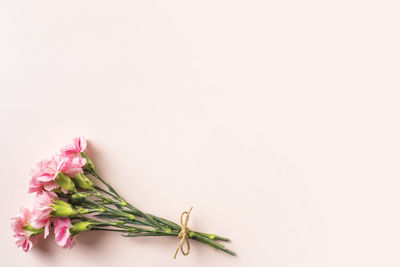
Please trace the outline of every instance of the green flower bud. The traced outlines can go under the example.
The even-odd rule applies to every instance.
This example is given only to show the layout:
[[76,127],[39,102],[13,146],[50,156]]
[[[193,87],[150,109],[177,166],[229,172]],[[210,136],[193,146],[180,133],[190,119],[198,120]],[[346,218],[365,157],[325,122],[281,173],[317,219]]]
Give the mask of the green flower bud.
[[30,233],[32,236],[37,235],[43,232],[44,232],[44,228],[40,228],[40,229],[35,228],[29,224],[27,224],[22,228],[26,231],[30,232]]
[[80,221],[82,222],[73,223],[71,228],[70,229],[71,234],[74,235],[75,235],[81,232],[90,230],[92,228],[93,224],[92,222],[86,221]]
[[75,199],[80,199],[85,198],[89,196],[89,194],[84,192],[78,192],[71,195],[71,197],[72,199],[77,200]]
[[51,214],[57,217],[69,217],[77,214],[77,211],[68,203],[64,201],[57,199],[55,200],[54,200],[51,207],[53,208],[53,212],[52,210]]
[[80,188],[85,189],[92,190],[94,189],[94,185],[92,181],[87,177],[83,174],[79,173],[72,177],[75,184],[77,184]]
[[75,190],[75,186],[70,177],[69,177],[60,171],[55,180],[55,181],[60,187],[64,189],[69,191],[73,191]]
[[96,173],[95,167],[93,163],[89,157],[83,152],[80,153],[82,157],[86,159],[86,165],[82,168],[85,170],[91,173]]

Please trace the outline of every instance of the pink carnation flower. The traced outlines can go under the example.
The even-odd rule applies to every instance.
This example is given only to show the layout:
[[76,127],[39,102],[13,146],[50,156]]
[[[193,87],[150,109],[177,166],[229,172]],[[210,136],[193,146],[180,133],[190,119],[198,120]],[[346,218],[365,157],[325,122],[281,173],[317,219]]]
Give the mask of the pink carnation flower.
[[54,226],[55,240],[57,244],[64,248],[72,248],[75,244],[75,242],[72,237],[70,231],[71,223],[69,218],[55,218],[54,221]]
[[12,218],[11,221],[11,227],[14,232],[14,235],[15,241],[18,247],[22,247],[22,249],[26,252],[30,251],[36,238],[36,236],[31,236],[31,232],[24,229],[24,225],[25,227],[29,222],[32,216],[30,211],[26,208],[20,208],[19,212],[17,216]]
[[51,220],[50,219],[53,209],[51,206],[53,202],[53,200],[57,198],[57,196],[54,192],[50,192],[44,191],[37,195],[34,208],[32,214],[31,225],[36,228],[40,228],[45,227],[44,230],[44,238],[48,237]]
[[66,161],[66,163],[63,167],[62,172],[71,177],[79,173],[83,173],[83,167],[84,167],[86,163],[86,159],[81,156],[79,154],[76,156],[69,156]]
[[67,158],[68,159],[66,165],[63,170],[63,174],[64,173],[71,177],[79,173],[83,173],[83,167],[84,167],[86,163],[86,159],[82,157],[80,153],[84,151],[86,149],[87,145],[87,141],[82,137],[78,137],[73,139],[73,143],[66,146],[66,147],[62,148],[60,152],[60,156],[63,158]]
[[50,191],[59,187],[56,182],[52,181],[48,182],[44,182],[38,181],[36,177],[32,177],[30,183],[28,191],[30,193],[40,193],[44,191]]
[[64,173],[71,177],[79,173],[83,173],[83,167],[84,167],[86,163],[86,159],[81,156],[80,153],[84,151],[86,149],[87,145],[87,141],[82,137],[78,137],[73,139],[73,143],[66,146],[66,147],[62,148],[60,152],[60,156],[63,158],[67,158],[68,159],[66,165],[63,170],[63,174]]
[[59,187],[55,181],[59,173],[61,172],[71,177],[79,173],[83,173],[83,168],[86,163],[86,159],[79,155],[75,156],[71,155],[58,155],[60,156],[55,156],[50,159],[43,160],[34,167],[31,172],[31,177],[32,175],[28,192],[31,193],[40,193],[44,191],[50,191]]
[[61,171],[67,167],[68,158],[52,157],[51,159],[47,159],[43,160],[36,164],[36,165],[31,171],[31,175],[32,177],[30,182],[30,186],[28,192],[35,192],[39,193],[45,190],[50,191],[58,187],[54,180],[55,180],[57,176]]
[[46,159],[41,161],[32,169],[31,174],[38,182],[49,182],[54,181],[58,174],[64,169],[65,169],[68,159],[67,158],[57,157],[53,157],[50,159]]
[[61,155],[71,156],[75,156],[85,150],[87,145],[87,142],[84,137],[78,137],[73,139],[73,144],[68,145],[62,149],[61,150]]

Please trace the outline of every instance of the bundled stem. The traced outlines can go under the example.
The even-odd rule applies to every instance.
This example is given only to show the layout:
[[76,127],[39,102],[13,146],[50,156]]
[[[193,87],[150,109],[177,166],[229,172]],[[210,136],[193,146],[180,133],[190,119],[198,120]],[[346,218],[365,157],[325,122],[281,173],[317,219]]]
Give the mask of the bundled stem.
[[[30,251],[33,242],[29,239],[41,234],[46,237],[50,229],[54,229],[57,244],[64,248],[69,248],[73,246],[75,236],[82,232],[89,231],[106,231],[119,232],[125,237],[156,236],[174,236],[180,239],[174,258],[179,250],[185,255],[189,254],[190,248],[189,239],[201,242],[231,255],[236,254],[218,241],[230,241],[229,239],[221,236],[190,230],[188,226],[190,210],[182,212],[179,225],[169,220],[144,212],[125,200],[109,183],[98,174],[92,161],[84,152],[87,146],[87,140],[82,137],[73,138],[73,143],[64,147],[49,159],[41,160],[32,170],[32,175],[29,185],[29,192],[37,194],[33,211],[22,207],[16,217],[12,217],[12,226],[17,246],[21,246],[24,251]],[[99,181],[98,186],[92,181]]]
[[[125,237],[158,236],[178,236],[182,229],[181,226],[169,220],[147,213],[145,213],[129,203],[117,193],[117,191],[109,184],[94,170],[87,172],[100,181],[107,189],[103,189],[102,187],[95,185],[92,194],[85,195],[75,200],[77,204],[92,210],[100,211],[91,218],[84,218],[92,223],[91,231],[107,231],[120,232]],[[216,235],[190,230],[188,233],[188,238],[201,242],[231,255],[237,255],[233,252],[216,241],[221,241],[230,242],[228,238]]]

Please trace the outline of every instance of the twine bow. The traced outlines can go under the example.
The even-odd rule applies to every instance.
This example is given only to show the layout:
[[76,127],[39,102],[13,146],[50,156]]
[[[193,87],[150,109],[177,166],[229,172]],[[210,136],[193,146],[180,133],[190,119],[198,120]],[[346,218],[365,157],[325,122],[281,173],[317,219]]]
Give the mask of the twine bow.
[[[186,211],[182,212],[180,219],[181,225],[181,230],[177,237],[181,239],[177,248],[174,255],[174,259],[176,259],[177,254],[180,249],[182,253],[185,256],[189,254],[190,250],[190,246],[189,239],[188,235],[190,230],[187,226],[189,219],[190,213],[193,207],[192,207],[188,210],[190,211]],[[183,248],[183,246],[186,241],[186,252]],[[183,220],[183,219],[185,215],[185,220]]]

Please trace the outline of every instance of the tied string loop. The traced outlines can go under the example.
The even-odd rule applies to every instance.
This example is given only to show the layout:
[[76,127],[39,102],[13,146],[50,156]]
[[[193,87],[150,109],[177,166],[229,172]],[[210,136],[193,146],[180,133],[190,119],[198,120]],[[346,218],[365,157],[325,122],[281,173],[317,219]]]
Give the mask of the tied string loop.
[[[190,250],[190,246],[189,239],[188,235],[190,230],[187,226],[189,219],[190,213],[193,207],[192,207],[188,210],[190,211],[186,211],[182,212],[180,219],[181,225],[181,230],[177,237],[181,239],[177,248],[174,255],[174,259],[176,259],[177,254],[180,249],[182,253],[185,256],[189,254]],[[183,247],[185,242],[186,242],[186,252]],[[184,218],[185,215],[185,220]]]

